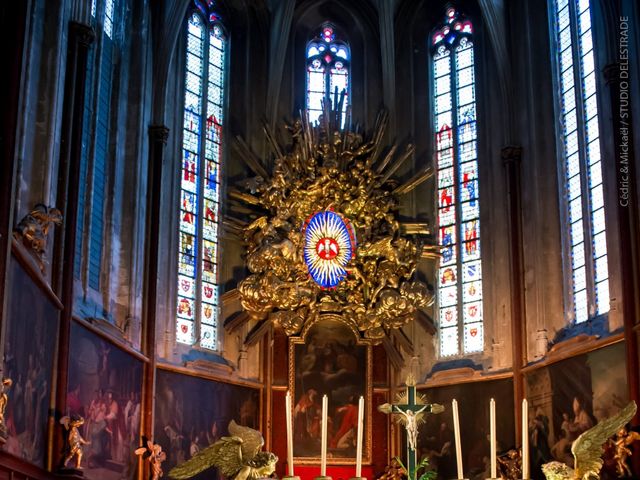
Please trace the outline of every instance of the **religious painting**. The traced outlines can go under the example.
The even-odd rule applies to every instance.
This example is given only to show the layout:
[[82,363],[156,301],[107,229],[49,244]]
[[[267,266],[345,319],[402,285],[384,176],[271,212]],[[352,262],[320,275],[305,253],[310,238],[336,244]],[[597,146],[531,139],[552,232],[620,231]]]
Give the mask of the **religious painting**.
[[91,443],[84,448],[83,466],[85,477],[89,479],[108,480],[133,479],[136,473],[137,459],[133,452],[138,445],[141,413],[142,374],[143,366],[142,361],[82,326],[74,322],[71,329],[67,402],[67,415],[81,415],[86,421],[79,431],[84,439]]
[[[260,389],[253,388],[206,379],[158,368],[156,378],[156,394],[154,436],[156,442],[160,444],[168,456],[162,467],[165,472],[193,457],[196,453],[212,444],[222,437],[228,435],[228,426],[231,420],[241,425],[260,430]],[[209,470],[192,478],[203,480],[221,477]]]
[[8,391],[9,400],[5,413],[5,424],[7,428],[8,438],[2,450],[40,466],[44,466],[47,438],[47,426],[53,379],[53,369],[58,326],[59,310],[48,298],[16,261],[12,259],[9,275],[7,296],[8,300],[4,352],[4,375],[14,381]]
[[328,395],[327,455],[328,463],[341,464],[355,462],[356,453],[358,406],[360,395],[365,398],[363,449],[364,463],[370,461],[369,423],[371,416],[371,400],[368,394],[370,382],[370,346],[359,341],[361,336],[337,318],[322,319],[305,330],[300,338],[290,338],[290,388],[294,393],[293,430],[294,438],[294,455],[301,461],[319,461],[321,449],[321,430],[322,400],[324,395]]
[[[453,420],[451,402],[455,398],[458,402],[461,436],[461,448],[465,478],[472,480],[490,478],[490,449],[489,434],[490,430],[489,407],[491,397],[496,400],[496,434],[498,455],[514,447],[514,433],[515,425],[514,418],[513,381],[509,378],[500,380],[473,382],[433,388],[420,389],[419,393],[425,396],[428,403],[437,403],[445,406],[445,411],[439,414],[424,416],[424,422],[420,425],[417,445],[418,463],[427,456],[432,466],[438,471],[438,480],[447,480],[457,478]],[[406,438],[402,443],[406,446]]]
[[626,377],[624,344],[620,343],[585,354],[576,356],[529,372],[526,376],[526,394],[529,401],[529,429],[531,452],[531,480],[544,479],[541,469],[542,464],[555,460],[563,462],[573,467],[574,461],[570,446],[577,437],[600,421],[618,413],[628,403],[628,394]]

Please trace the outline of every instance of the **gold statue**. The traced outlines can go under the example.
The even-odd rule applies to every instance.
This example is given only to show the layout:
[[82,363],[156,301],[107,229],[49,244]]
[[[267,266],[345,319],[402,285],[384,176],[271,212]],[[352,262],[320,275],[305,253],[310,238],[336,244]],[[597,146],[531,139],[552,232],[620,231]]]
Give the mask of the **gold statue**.
[[41,204],[37,204],[32,211],[21,220],[14,229],[14,236],[23,241],[24,245],[31,249],[35,256],[41,270],[44,274],[46,261],[45,257],[46,253],[46,244],[49,230],[52,225],[62,225],[62,213],[58,209]]
[[83,445],[88,445],[91,443],[84,440],[79,431],[79,427],[84,424],[84,417],[74,415],[70,417],[66,415],[60,419],[60,423],[64,426],[67,433],[66,437],[67,443],[65,450],[65,455],[63,461],[63,467],[67,467],[68,462],[75,456],[76,458],[76,469],[82,469],[81,464],[83,453]]
[[384,472],[377,480],[402,480],[406,478],[406,471],[396,456],[391,461],[389,465],[386,466]]
[[162,447],[159,444],[155,444],[150,440],[143,436],[143,440],[144,446],[138,448],[133,452],[137,455],[148,461],[151,470],[152,480],[157,480],[164,475],[161,464],[166,460],[166,454],[162,451]]
[[629,431],[623,426],[617,433],[615,439],[613,438],[609,439],[609,443],[613,448],[614,456],[616,463],[616,470],[618,477],[623,478],[632,476],[632,472],[627,463],[627,458],[633,454],[629,446],[636,441],[640,441],[640,433],[633,431]]
[[208,447],[199,452],[186,462],[173,468],[169,473],[170,477],[177,480],[188,479],[209,468],[215,466],[227,479],[240,480],[249,480],[267,477],[273,473],[278,459],[273,453],[261,451],[264,441],[261,433],[248,427],[237,425],[232,419],[228,428],[230,436],[223,437]]
[[603,453],[603,446],[611,436],[615,434],[634,417],[637,407],[633,400],[616,415],[600,422],[590,429],[581,434],[572,444],[571,450],[575,460],[574,469],[560,462],[555,461],[542,465],[542,470],[548,480],[587,480],[598,479],[603,463],[601,457]]
[[[343,130],[340,111],[331,109],[330,101],[324,101],[324,113],[316,126],[310,125],[306,115],[287,128],[293,143],[287,153],[276,141],[272,132],[266,132],[276,157],[271,171],[245,148],[239,148],[241,156],[257,176],[239,185],[244,191],[232,189],[230,194],[249,211],[255,210],[243,232],[246,249],[246,264],[251,274],[238,285],[243,308],[256,320],[269,319],[283,327],[287,335],[296,335],[321,312],[339,313],[366,337],[378,344],[390,329],[400,328],[413,319],[418,309],[432,305],[434,297],[425,284],[415,280],[414,275],[427,238],[403,238],[397,217],[399,201],[398,183],[390,177],[415,152],[412,144],[395,160],[395,145],[387,155],[382,155],[382,140],[388,119],[384,112],[379,118],[372,139],[367,141],[348,127]],[[354,227],[357,245],[355,253],[344,267],[347,273],[334,288],[323,288],[312,279],[304,259],[305,240],[304,227],[313,214],[328,210],[338,213]],[[408,193],[421,182],[413,182],[400,193]]]
[[499,477],[510,480],[516,480],[520,478],[522,469],[521,463],[522,461],[520,449],[512,449],[504,454],[497,457],[497,463],[499,471]]
[[4,378],[1,383],[0,398],[0,441],[4,441],[7,437],[7,430],[5,422],[5,413],[8,402],[8,396],[7,391],[12,385],[12,380],[9,378]]

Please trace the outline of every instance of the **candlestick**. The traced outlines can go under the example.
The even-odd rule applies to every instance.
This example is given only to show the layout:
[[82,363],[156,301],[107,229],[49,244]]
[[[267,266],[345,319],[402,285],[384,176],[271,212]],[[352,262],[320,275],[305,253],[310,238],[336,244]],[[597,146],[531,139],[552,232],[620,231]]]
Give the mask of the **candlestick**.
[[326,477],[327,436],[328,406],[328,398],[325,393],[322,400],[322,418],[321,441],[321,476]]
[[356,477],[361,477],[362,461],[362,452],[363,430],[364,401],[363,396],[360,396],[359,401],[358,412],[357,435],[356,465]]
[[491,478],[497,478],[497,455],[496,432],[496,404],[493,398],[490,401],[490,434],[491,462]]
[[293,450],[293,440],[292,417],[292,403],[291,394],[288,390],[286,396],[286,420],[287,442],[287,454],[288,472],[290,477],[294,477]]
[[523,399],[522,404],[522,479],[527,480],[529,479],[529,448],[528,425],[528,403],[527,399]]
[[453,416],[454,426],[454,431],[455,443],[457,466],[457,479],[464,479],[463,473],[463,469],[461,449],[461,441],[459,421],[458,404],[457,400],[453,398],[452,405]]

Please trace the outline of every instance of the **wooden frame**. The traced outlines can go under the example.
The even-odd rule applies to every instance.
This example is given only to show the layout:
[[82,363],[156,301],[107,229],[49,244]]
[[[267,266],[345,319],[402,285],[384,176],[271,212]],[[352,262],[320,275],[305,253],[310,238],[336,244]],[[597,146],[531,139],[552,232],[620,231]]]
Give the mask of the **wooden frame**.
[[[365,362],[364,371],[365,379],[364,386],[365,410],[364,415],[363,464],[371,464],[372,458],[372,446],[371,441],[372,433],[372,343],[367,339],[362,339],[356,327],[338,314],[322,314],[314,321],[308,322],[303,329],[300,336],[289,338],[288,363],[288,384],[294,400],[294,407],[297,402],[296,391],[296,348],[306,344],[307,335],[316,326],[325,322],[331,322],[340,326],[351,333],[356,346],[364,348],[364,356]],[[352,465],[356,463],[356,457],[327,457],[327,465]],[[295,462],[301,464],[320,464],[320,456],[296,456],[294,451]]]

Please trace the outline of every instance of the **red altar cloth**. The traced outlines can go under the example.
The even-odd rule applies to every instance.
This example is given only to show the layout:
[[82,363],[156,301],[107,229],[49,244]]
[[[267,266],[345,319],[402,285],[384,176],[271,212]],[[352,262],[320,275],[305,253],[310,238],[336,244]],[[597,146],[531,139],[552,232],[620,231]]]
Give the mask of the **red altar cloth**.
[[[334,480],[348,480],[355,476],[355,465],[327,465],[327,475],[331,477]],[[304,465],[294,464],[294,473],[302,479],[300,480],[311,480],[320,475],[320,465]],[[369,480],[373,480],[373,470],[371,466],[362,465],[362,476],[367,478]],[[288,469],[284,471],[288,472]]]

